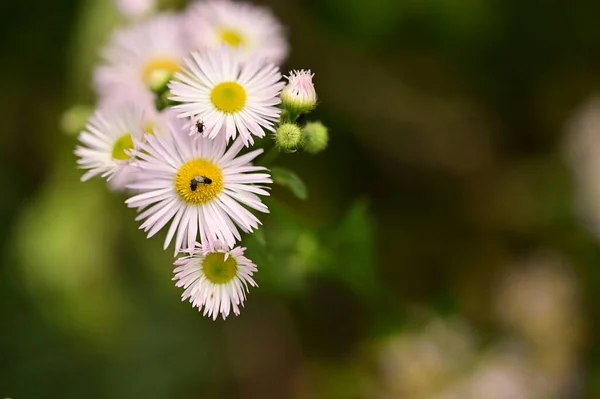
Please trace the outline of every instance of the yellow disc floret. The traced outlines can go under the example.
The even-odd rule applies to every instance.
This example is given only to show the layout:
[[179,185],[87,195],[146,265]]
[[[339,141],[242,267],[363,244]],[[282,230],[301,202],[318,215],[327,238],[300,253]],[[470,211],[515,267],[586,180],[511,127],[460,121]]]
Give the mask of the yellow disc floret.
[[221,42],[225,43],[233,47],[244,46],[245,42],[241,34],[235,30],[231,29],[221,29],[220,36]]
[[175,187],[177,192],[182,199],[188,203],[193,204],[204,204],[213,200],[223,189],[223,177],[221,168],[214,163],[206,159],[198,158],[189,161],[183,164],[178,171],[175,177]]
[[213,87],[210,97],[212,102],[216,108],[225,113],[233,113],[241,110],[244,106],[246,102],[246,97],[247,97],[245,89],[237,82],[223,82]]
[[126,150],[130,150],[134,148],[133,140],[132,139],[131,134],[127,133],[118,138],[115,142],[113,146],[112,152],[111,154],[113,159],[120,160],[126,160],[130,159],[130,155],[126,154]]
[[225,284],[231,281],[237,275],[237,261],[231,256],[229,256],[226,261],[224,254],[219,252],[208,253],[205,258],[202,264],[202,269],[207,279],[213,283],[218,284]]

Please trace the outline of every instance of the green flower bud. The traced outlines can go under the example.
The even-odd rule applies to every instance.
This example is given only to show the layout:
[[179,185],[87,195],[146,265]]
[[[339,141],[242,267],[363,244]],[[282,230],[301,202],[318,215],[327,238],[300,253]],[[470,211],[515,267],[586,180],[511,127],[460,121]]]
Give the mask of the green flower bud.
[[156,69],[150,72],[146,79],[146,82],[148,86],[154,93],[161,94],[167,90],[167,86],[168,82],[172,79],[173,73],[169,70],[160,68],[162,69]]
[[303,136],[303,142],[302,146],[304,150],[310,153],[315,154],[324,150],[327,146],[329,140],[328,129],[320,122],[309,122],[302,128]]
[[279,126],[276,131],[274,136],[275,136],[276,145],[280,150],[288,152],[294,152],[302,144],[303,134],[299,126],[293,123],[284,123]]
[[93,112],[93,108],[90,106],[80,104],[82,105],[75,105],[63,113],[60,123],[61,128],[65,133],[74,135],[80,133],[85,127],[88,120],[91,116]]

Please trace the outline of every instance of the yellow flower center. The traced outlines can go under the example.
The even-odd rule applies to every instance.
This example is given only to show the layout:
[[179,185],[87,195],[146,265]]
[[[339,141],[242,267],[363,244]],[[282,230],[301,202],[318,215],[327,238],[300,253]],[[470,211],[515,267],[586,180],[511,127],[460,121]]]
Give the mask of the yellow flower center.
[[202,264],[202,269],[207,279],[216,284],[225,284],[231,281],[236,276],[237,270],[237,262],[231,255],[225,261],[224,253],[209,253],[205,258]]
[[193,204],[202,204],[207,203],[214,199],[223,189],[223,178],[221,168],[212,162],[206,159],[198,158],[189,161],[183,164],[175,176],[175,187],[177,192],[182,199],[188,203]]
[[145,83],[149,85],[156,79],[157,75],[161,75],[170,76],[179,71],[179,62],[171,58],[166,57],[162,58],[163,57],[149,60],[142,68],[141,73],[142,78]]
[[210,97],[213,104],[219,110],[226,113],[233,113],[241,110],[244,106],[246,102],[246,91],[238,82],[223,82],[213,87]]
[[245,42],[241,34],[235,30],[231,29],[222,29],[220,32],[220,38],[222,43],[225,43],[233,47],[244,46]]
[[126,151],[134,148],[133,140],[132,139],[131,134],[127,133],[118,138],[115,142],[113,146],[112,153],[112,158],[119,160],[126,160],[130,159],[130,155],[127,154]]

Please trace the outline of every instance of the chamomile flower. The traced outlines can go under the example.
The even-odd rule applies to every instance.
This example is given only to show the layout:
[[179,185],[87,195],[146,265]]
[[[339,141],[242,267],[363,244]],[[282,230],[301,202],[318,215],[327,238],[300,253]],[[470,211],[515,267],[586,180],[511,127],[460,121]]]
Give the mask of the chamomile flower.
[[140,145],[143,139],[143,110],[131,104],[124,104],[118,107],[105,107],[100,109],[92,116],[85,129],[79,136],[80,145],[76,147],[75,153],[79,158],[77,162],[80,168],[89,170],[81,177],[82,182],[98,175],[110,181],[115,177],[115,182],[110,186],[115,189],[121,189],[131,180],[125,176],[131,176],[129,168],[131,168],[132,151]]
[[112,39],[103,52],[104,63],[96,69],[94,76],[94,85],[101,98],[111,98],[123,101],[132,101],[147,108],[154,106],[154,94],[150,87],[156,80],[157,76],[163,78],[165,74],[173,74],[179,70],[182,57],[186,54],[187,50],[180,27],[180,17],[172,14],[162,14],[151,19],[123,29],[115,33]]
[[258,56],[278,65],[285,59],[288,49],[282,26],[268,9],[248,3],[217,0],[199,1],[190,7],[186,14],[184,29],[194,48],[200,50],[217,47],[225,44],[242,50],[242,57],[246,58],[254,56]]
[[188,117],[195,121],[201,120],[203,124],[203,135],[212,139],[220,135],[228,140],[233,139],[239,134],[246,147],[254,143],[253,136],[264,137],[265,133],[263,129],[274,131],[274,123],[279,119],[280,109],[276,105],[281,102],[279,95],[284,85],[278,68],[271,64],[264,64],[261,60],[254,58],[242,63],[240,51],[225,46],[201,52],[194,52],[184,59],[183,71],[175,74],[175,79],[168,84],[173,95],[172,99],[181,103],[173,107],[179,113],[179,117]]
[[210,240],[219,240],[231,248],[240,237],[238,227],[245,232],[250,232],[261,223],[246,207],[262,212],[269,212],[258,195],[269,195],[262,185],[273,183],[264,167],[254,166],[249,162],[263,151],[259,149],[237,156],[243,145],[239,138],[228,148],[223,138],[212,140],[204,137],[192,138],[184,130],[170,126],[168,138],[158,135],[147,135],[145,143],[137,153],[138,160],[135,164],[139,170],[136,182],[128,187],[141,193],[126,200],[128,206],[144,210],[138,215],[137,220],[144,220],[140,227],[148,233],[148,237],[153,236],[170,222],[170,226],[164,243],[165,250],[175,237],[175,253],[182,248],[191,248],[197,240],[205,247]]
[[240,315],[240,306],[243,307],[248,289],[248,285],[257,286],[252,277],[253,273],[257,271],[257,266],[244,256],[245,248],[237,247],[231,250],[217,240],[201,247],[197,242],[195,247],[190,250],[190,255],[178,259],[174,262],[176,286],[185,288],[181,300],[189,299],[190,303],[200,311],[204,308],[203,315],[216,319],[220,313],[224,320],[232,310],[235,315]]

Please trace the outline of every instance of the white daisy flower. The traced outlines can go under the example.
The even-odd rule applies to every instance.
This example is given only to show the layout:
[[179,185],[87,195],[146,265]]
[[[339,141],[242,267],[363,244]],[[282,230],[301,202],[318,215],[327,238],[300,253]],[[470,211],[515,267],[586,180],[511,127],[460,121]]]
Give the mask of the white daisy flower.
[[80,168],[89,170],[81,178],[82,182],[98,175],[110,181],[115,180],[110,186],[115,189],[122,189],[130,182],[133,171],[129,170],[131,166],[132,151],[140,145],[143,139],[144,130],[143,110],[131,104],[123,104],[117,107],[102,107],[92,116],[85,129],[79,136],[80,145],[76,147],[75,153],[79,158],[77,162]]
[[203,315],[216,319],[220,313],[224,320],[232,310],[235,315],[240,315],[240,306],[243,307],[249,285],[258,286],[251,276],[257,271],[256,265],[243,255],[246,248],[238,247],[230,250],[220,242],[211,242],[207,247],[198,246],[190,250],[191,254],[176,260],[173,265],[178,266],[174,269],[176,286],[185,288],[181,300],[189,299],[190,303],[200,311],[204,308]]
[[104,64],[96,69],[94,76],[94,85],[102,99],[107,98],[117,99],[121,101],[133,101],[147,108],[153,107],[155,96],[150,87],[158,76],[171,75],[179,70],[182,57],[187,53],[180,26],[180,18],[172,14],[162,14],[151,19],[120,30],[114,36],[103,52]]
[[255,150],[241,156],[237,156],[244,144],[237,139],[228,149],[224,139],[211,140],[204,137],[194,139],[183,130],[171,126],[169,130],[170,139],[158,135],[147,135],[146,142],[136,154],[139,160],[135,163],[139,170],[138,181],[128,187],[141,193],[125,201],[131,207],[144,209],[135,220],[145,220],[140,227],[151,237],[171,221],[164,245],[165,250],[175,236],[175,253],[182,248],[192,248],[198,237],[202,245],[206,246],[210,240],[220,240],[231,248],[240,237],[238,228],[247,233],[258,227],[259,221],[246,207],[267,213],[268,209],[257,195],[270,195],[261,184],[271,184],[272,180],[264,167],[251,165],[250,161],[261,153],[262,149]]
[[97,107],[100,109],[115,109],[123,106],[127,107],[133,104],[143,112],[142,129],[143,133],[153,134],[157,132],[168,138],[168,125],[176,122],[181,125],[184,122],[176,118],[176,113],[170,108],[166,108],[160,112],[153,106],[143,106],[137,102],[120,98],[103,98]]
[[243,57],[258,56],[278,65],[286,58],[288,47],[282,26],[268,9],[248,3],[235,2],[218,0],[210,0],[197,2],[189,8],[186,14],[184,28],[186,32],[186,37],[190,37],[193,47],[199,50],[218,47],[223,44],[236,48],[241,47]]
[[294,111],[302,113],[310,111],[316,105],[317,95],[312,80],[314,76],[310,70],[292,70],[287,78],[289,83],[284,88],[281,93],[282,102],[285,107]]
[[173,107],[179,113],[179,117],[189,117],[195,122],[200,120],[203,124],[204,136],[212,139],[222,134],[227,140],[234,139],[238,132],[246,147],[254,143],[253,136],[264,137],[265,133],[263,129],[274,131],[274,122],[278,121],[281,110],[277,106],[281,101],[279,95],[285,83],[280,81],[281,75],[277,67],[271,64],[265,64],[255,58],[242,64],[238,51],[224,46],[202,52],[193,52],[190,57],[186,57],[182,72],[174,74],[176,79],[169,83],[169,88],[173,95],[172,99],[181,103]]

